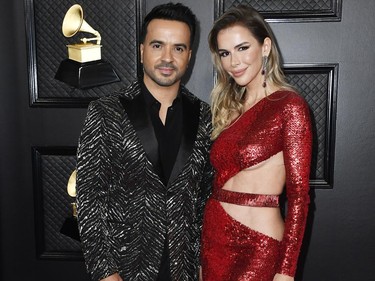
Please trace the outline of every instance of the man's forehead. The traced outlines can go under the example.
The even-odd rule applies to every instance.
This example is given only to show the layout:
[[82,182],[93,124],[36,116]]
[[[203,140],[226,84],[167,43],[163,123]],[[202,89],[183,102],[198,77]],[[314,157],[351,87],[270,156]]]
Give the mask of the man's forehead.
[[147,32],[146,37],[147,35],[162,36],[174,36],[190,38],[190,31],[189,26],[185,23],[180,21],[170,20],[159,19],[155,19],[151,21],[150,22],[147,28]]

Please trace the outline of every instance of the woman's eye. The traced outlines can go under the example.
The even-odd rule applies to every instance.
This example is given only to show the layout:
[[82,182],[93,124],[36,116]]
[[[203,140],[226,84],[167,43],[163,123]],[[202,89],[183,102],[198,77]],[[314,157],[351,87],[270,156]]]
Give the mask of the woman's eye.
[[250,46],[241,46],[241,48],[240,46],[238,50],[240,51],[244,51],[250,48],[248,47]]
[[229,54],[229,52],[220,52],[219,55],[221,57],[227,57]]

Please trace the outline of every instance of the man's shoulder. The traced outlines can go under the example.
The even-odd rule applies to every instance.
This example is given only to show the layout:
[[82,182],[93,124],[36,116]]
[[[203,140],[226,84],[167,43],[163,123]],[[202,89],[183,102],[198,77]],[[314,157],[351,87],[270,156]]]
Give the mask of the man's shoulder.
[[109,107],[119,104],[121,98],[130,99],[134,98],[140,91],[140,84],[136,81],[133,82],[127,86],[123,87],[116,91],[106,96],[101,97],[91,102],[90,105],[95,106],[105,106],[103,107],[111,106]]
[[113,95],[115,95],[126,98],[130,99],[134,98],[134,96],[138,95],[141,91],[141,83],[137,80],[130,83],[130,84],[125,87],[122,88]]
[[198,110],[194,110],[195,114],[197,114],[199,119],[200,128],[205,128],[205,132],[210,131],[211,131],[211,109],[209,104],[198,97],[192,93],[184,87],[182,89],[182,95],[183,95],[192,103],[194,108]]
[[188,98],[191,102],[196,103],[200,103],[201,107],[205,109],[208,108],[209,108],[209,104],[205,101],[204,101],[194,94],[187,89],[185,85],[182,85],[181,88],[181,94]]

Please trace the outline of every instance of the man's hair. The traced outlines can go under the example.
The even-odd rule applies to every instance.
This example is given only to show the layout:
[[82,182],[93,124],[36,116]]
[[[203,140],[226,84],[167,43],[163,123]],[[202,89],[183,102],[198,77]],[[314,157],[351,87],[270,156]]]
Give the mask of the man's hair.
[[177,21],[185,23],[189,26],[190,32],[190,47],[191,49],[194,41],[197,19],[195,15],[191,10],[191,9],[184,5],[180,3],[173,3],[171,2],[166,4],[162,4],[154,7],[146,16],[143,22],[141,34],[141,43],[143,43],[147,33],[147,29],[150,22],[155,19],[161,19],[166,20]]

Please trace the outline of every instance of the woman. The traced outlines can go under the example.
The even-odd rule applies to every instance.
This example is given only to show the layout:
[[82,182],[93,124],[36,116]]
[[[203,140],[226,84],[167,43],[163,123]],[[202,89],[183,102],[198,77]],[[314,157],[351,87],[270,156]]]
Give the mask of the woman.
[[[213,192],[206,205],[203,225],[202,242],[202,269],[204,281],[234,281],[243,280],[266,281],[293,281],[298,257],[304,233],[309,201],[309,177],[311,154],[311,127],[308,104],[285,81],[280,65],[280,59],[273,35],[262,17],[253,8],[241,5],[226,12],[216,21],[209,35],[209,43],[218,76],[218,80],[212,92],[212,109],[214,130],[211,137],[215,140],[211,150],[211,161],[216,171]],[[280,212],[278,199],[285,185],[288,203],[285,224]]]

